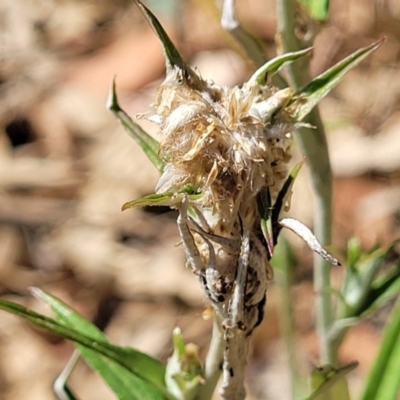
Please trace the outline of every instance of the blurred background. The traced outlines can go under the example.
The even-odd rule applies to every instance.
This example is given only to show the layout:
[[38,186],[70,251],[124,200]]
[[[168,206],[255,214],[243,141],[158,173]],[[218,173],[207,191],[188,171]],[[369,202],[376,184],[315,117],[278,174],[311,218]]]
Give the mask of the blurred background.
[[[203,317],[205,302],[196,280],[184,266],[184,258],[175,223],[177,214],[161,209],[119,211],[124,202],[152,192],[159,174],[104,106],[112,77],[116,75],[120,104],[131,116],[149,109],[164,74],[164,59],[159,41],[131,0],[0,0],[0,295],[45,313],[48,309],[27,294],[28,286],[37,286],[57,296],[104,329],[113,342],[138,348],[164,360],[170,355],[172,329],[180,325],[186,339],[199,345],[201,356],[205,354],[210,336],[211,322]],[[366,249],[376,243],[387,244],[400,235],[400,2],[396,0],[331,0],[330,20],[319,26],[311,72],[316,75],[361,46],[365,46],[385,34],[389,41],[350,74],[321,105],[321,112],[327,129],[335,181],[334,204],[334,247],[343,249],[350,237],[357,236]],[[254,68],[234,41],[220,28],[218,12],[213,0],[154,0],[146,3],[160,19],[184,56],[203,76],[223,85],[240,84],[250,76]],[[38,330],[13,316],[0,311],[0,400],[53,400],[52,383],[67,361],[73,349],[71,343]],[[287,360],[279,329],[279,292],[272,282],[264,322],[254,335],[249,353],[248,378],[249,399],[289,399],[290,388]],[[294,296],[296,306],[297,346],[305,372],[317,362],[318,350],[314,331],[311,252],[293,240],[298,263]],[[384,310],[350,331],[341,351],[342,363],[358,360],[361,364],[350,376],[352,393],[357,394],[374,359],[388,310]],[[237,14],[244,27],[261,39],[269,56],[275,55],[275,5],[273,0],[237,0]],[[71,380],[71,385],[82,400],[115,398],[108,388],[81,362]],[[306,168],[295,185],[290,214],[312,227],[312,194]],[[145,129],[156,136],[153,125],[141,120]],[[301,158],[301,152],[294,144],[295,162]],[[334,280],[339,280],[341,272],[339,268],[334,271]]]

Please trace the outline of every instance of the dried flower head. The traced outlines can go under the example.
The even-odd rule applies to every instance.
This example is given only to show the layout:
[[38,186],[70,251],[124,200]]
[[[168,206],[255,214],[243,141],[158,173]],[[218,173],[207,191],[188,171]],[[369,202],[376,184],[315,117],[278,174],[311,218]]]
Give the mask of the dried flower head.
[[[254,82],[249,82],[233,88],[223,88],[197,77],[195,88],[181,75],[183,71],[175,68],[170,70],[165,81],[159,88],[157,100],[154,106],[155,113],[149,118],[160,125],[160,141],[159,154],[164,163],[164,171],[156,187],[157,193],[181,193],[181,188],[189,186],[202,195],[193,199],[178,197],[176,206],[180,209],[182,201],[186,201],[184,208],[194,211],[189,218],[185,211],[181,227],[181,234],[186,246],[189,264],[200,278],[211,301],[218,304],[218,309],[226,320],[240,256],[243,231],[249,232],[248,271],[244,293],[246,304],[253,307],[264,301],[267,278],[271,278],[272,274],[260,228],[260,218],[257,207],[257,197],[260,192],[269,189],[274,200],[287,177],[290,157],[291,134],[293,127],[284,108],[293,94],[290,89],[280,90]],[[251,331],[260,318],[254,310],[250,324],[243,323],[242,328]],[[198,253],[200,260],[194,261],[194,255]]]
[[[287,90],[279,91],[271,87],[261,86],[255,82],[245,83],[242,87],[222,88],[210,82],[204,82],[203,90],[195,90],[178,80],[168,78],[160,88],[153,118],[160,126],[160,156],[165,163],[165,170],[156,188],[157,192],[175,191],[188,184],[194,185],[203,195],[197,202],[198,206],[211,208],[224,220],[234,219],[239,210],[246,216],[249,212],[242,207],[250,207],[254,209],[256,195],[268,185],[277,194],[287,176],[290,153],[291,133],[293,126],[282,111],[291,94]],[[269,114],[262,109],[264,106],[270,107]]]

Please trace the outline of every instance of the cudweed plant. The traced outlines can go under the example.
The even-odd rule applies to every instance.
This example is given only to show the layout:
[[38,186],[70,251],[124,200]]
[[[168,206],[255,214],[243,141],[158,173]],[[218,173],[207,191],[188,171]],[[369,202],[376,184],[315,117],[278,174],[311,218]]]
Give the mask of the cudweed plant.
[[[150,112],[143,116],[159,126],[159,141],[152,138],[123,111],[118,102],[114,80],[107,105],[128,132],[137,142],[161,174],[153,194],[123,204],[123,210],[143,206],[168,206],[179,211],[177,223],[188,266],[198,280],[214,311],[214,328],[208,356],[204,364],[198,359],[196,346],[184,343],[179,329],[174,332],[174,353],[166,366],[154,359],[133,349],[111,345],[99,330],[52,296],[38,289],[32,289],[33,294],[50,305],[58,319],[54,320],[2,299],[0,307],[75,342],[80,355],[100,374],[120,399],[156,399],[205,400],[211,398],[221,374],[220,396],[226,400],[240,400],[245,398],[244,379],[248,342],[254,330],[263,320],[269,281],[274,277],[270,262],[282,228],[288,228],[304,239],[308,246],[330,264],[339,265],[338,261],[325,250],[310,230],[296,219],[280,217],[281,211],[289,209],[292,186],[304,160],[289,171],[293,133],[300,128],[313,128],[305,119],[321,99],[354,67],[382,44],[383,39],[354,53],[308,83],[299,87],[282,87],[282,78],[277,79],[279,70],[284,66],[308,57],[312,49],[308,48],[284,53],[261,66],[246,83],[232,88],[222,87],[205,79],[185,63],[155,16],[139,1],[135,1],[161,40],[166,60],[166,78],[159,88],[156,99]],[[337,348],[350,325],[388,289],[398,282],[399,265],[385,278],[375,279],[381,263],[388,254],[388,250],[376,256],[369,274],[358,271],[354,261],[348,272],[343,289],[343,304],[325,342]],[[355,366],[328,365],[313,372],[310,399],[345,399],[348,394],[343,376]],[[76,398],[65,383],[77,357],[76,355],[57,381],[58,392],[61,399]],[[235,22],[233,2],[226,1],[224,11],[225,21]],[[236,34],[247,44],[250,39],[233,23]],[[395,337],[400,328],[392,328],[391,337]],[[368,389],[363,400],[379,398],[368,396]]]

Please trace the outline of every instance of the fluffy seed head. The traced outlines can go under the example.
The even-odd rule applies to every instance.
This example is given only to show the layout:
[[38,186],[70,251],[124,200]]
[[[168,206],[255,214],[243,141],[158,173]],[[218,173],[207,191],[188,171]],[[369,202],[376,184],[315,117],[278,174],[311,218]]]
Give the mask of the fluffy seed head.
[[261,86],[254,81],[230,88],[220,87],[210,82],[202,80],[201,89],[193,88],[179,79],[176,72],[172,71],[160,88],[155,106],[155,114],[150,118],[160,124],[160,155],[166,166],[156,188],[157,192],[176,191],[188,184],[194,185],[203,195],[196,205],[204,209],[211,209],[223,221],[236,221],[235,215],[240,211],[243,216],[249,215],[249,225],[254,224],[256,195],[262,189],[269,186],[273,197],[279,190],[288,173],[287,165],[290,158],[291,126],[283,109],[291,95],[290,88],[281,91],[269,86]]

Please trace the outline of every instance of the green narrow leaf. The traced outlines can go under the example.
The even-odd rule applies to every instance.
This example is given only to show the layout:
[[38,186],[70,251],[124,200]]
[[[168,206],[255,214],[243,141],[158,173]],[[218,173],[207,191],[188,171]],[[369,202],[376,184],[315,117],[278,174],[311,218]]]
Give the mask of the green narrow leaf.
[[258,211],[261,219],[261,230],[266,241],[269,254],[272,257],[274,253],[274,248],[280,229],[278,224],[278,220],[281,210],[289,198],[293,184],[301,168],[305,161],[304,157],[300,162],[296,164],[290,173],[278,195],[274,205],[272,207],[272,202],[270,193],[268,189],[257,196]]
[[[92,350],[96,355],[104,357],[104,366],[106,372],[108,365],[113,363],[117,365],[118,375],[121,371],[121,367],[131,377],[135,375],[137,379],[131,380],[137,383],[140,381],[140,385],[131,387],[130,394],[124,392],[124,387],[119,381],[114,385],[121,388],[121,398],[128,400],[131,398],[136,399],[142,399],[141,395],[134,397],[135,389],[140,393],[147,391],[154,394],[154,400],[173,399],[173,397],[167,393],[163,381],[162,386],[148,381],[141,376],[146,374],[145,370],[141,371],[139,363],[132,363],[133,358],[126,356],[124,349],[106,342],[81,333],[64,325],[60,322],[35,312],[15,303],[0,298],[0,309],[1,309],[25,319],[39,327],[68,339],[81,346],[80,349]],[[108,377],[102,375],[105,380],[110,384],[110,387],[114,387],[113,375],[110,371],[110,376],[111,382],[107,381]],[[87,358],[88,363],[94,362],[98,367],[102,361],[94,360]],[[88,352],[89,358],[92,353]],[[95,335],[99,338],[101,335]]]
[[278,72],[281,68],[290,63],[301,57],[311,53],[313,49],[312,47],[305,49],[300,51],[287,53],[280,55],[268,61],[262,66],[253,74],[249,80],[249,82],[256,82],[261,85],[264,85],[266,82],[266,77],[268,73],[272,74]]
[[146,132],[136,123],[132,119],[119,105],[116,92],[115,78],[114,77],[107,102],[107,107],[116,117],[130,137],[133,138],[142,149],[148,158],[158,170],[162,174],[165,165],[158,155],[159,143]]
[[400,392],[400,381],[399,377],[400,365],[400,301],[398,300],[396,305],[393,310],[390,318],[386,325],[382,339],[380,350],[369,376],[363,393],[360,400],[397,400]]
[[275,244],[274,239],[274,235],[272,221],[272,203],[271,196],[269,188],[264,191],[260,192],[257,196],[257,203],[258,211],[260,218],[261,229],[266,242],[268,251],[270,258],[272,258],[274,251],[274,246]]
[[150,10],[140,1],[136,0],[138,6],[149,23],[151,25],[162,44],[166,61],[167,73],[174,70],[182,71],[181,77],[187,84],[196,89],[200,89],[204,86],[204,81],[186,64],[164,29],[158,20]]
[[317,104],[325,96],[341,81],[347,72],[348,72],[356,66],[364,59],[379,48],[386,39],[386,37],[384,37],[370,45],[355,52],[326,71],[298,90],[293,99],[289,107],[289,111],[294,119],[297,121],[301,121]]
[[169,192],[166,193],[158,194],[153,194],[149,195],[127,202],[123,204],[121,210],[124,211],[130,208],[138,207],[151,206],[167,206],[171,207],[181,202],[177,197],[175,193]]
[[272,216],[271,216],[273,224],[277,222],[283,207],[285,206],[291,193],[292,188],[295,181],[301,169],[305,162],[305,157],[303,157],[302,160],[295,165],[288,176],[282,188],[279,192],[272,210]]
[[397,265],[397,267],[393,270],[376,279],[373,283],[373,286],[369,295],[365,300],[365,305],[366,309],[377,308],[384,305],[387,301],[395,296],[399,293],[400,283],[400,259]]
[[189,200],[196,200],[201,198],[202,194],[190,191],[186,187],[176,192],[168,192],[157,194],[151,194],[125,203],[122,207],[122,212],[130,208],[138,207],[151,206],[164,206],[173,207],[181,203],[184,197],[187,196]]
[[[347,317],[357,317],[367,312],[375,305],[390,295],[392,288],[400,277],[400,263],[393,263],[393,268],[387,269],[388,262],[396,255],[395,247],[399,241],[394,241],[391,245],[385,248],[372,249],[366,253],[362,254],[360,247],[358,251],[348,252],[347,262],[343,283],[342,292],[346,300],[347,307],[342,312],[342,316]],[[386,272],[378,276],[384,264],[386,267]]]
[[151,26],[162,43],[166,59],[168,69],[172,69],[176,67],[185,70],[186,66],[181,56],[171,40],[162,26],[158,20],[150,10],[140,1],[136,0],[137,5]]
[[[93,370],[97,372],[114,392],[119,400],[140,400],[144,398],[164,400],[165,396],[161,396],[159,392],[154,390],[155,388],[133,374],[119,364],[95,351],[81,345],[75,344],[81,356],[83,357]],[[62,393],[59,388],[54,387],[60,400],[77,400],[63,381],[57,384],[63,383]]]
[[141,400],[145,399],[158,400],[164,400],[168,398],[153,385],[127,370],[118,363],[100,354],[96,351],[82,346],[78,344],[77,346],[82,356],[87,362],[104,380],[114,392],[117,396],[119,400]]
[[94,325],[69,307],[61,301],[53,296],[37,288],[31,288],[31,293],[37,298],[49,305],[52,310],[55,314],[60,324],[73,329],[77,332],[91,338],[105,343],[110,350],[114,352],[114,359],[127,367],[132,373],[137,374],[142,378],[161,387],[164,386],[164,382],[165,366],[159,361],[145,354],[134,349],[121,347],[110,344],[105,334]]

